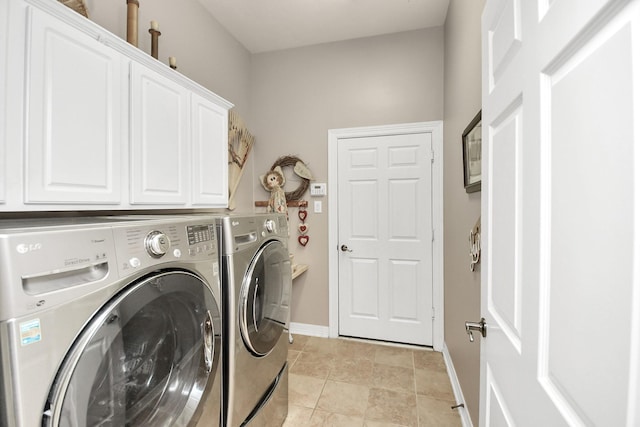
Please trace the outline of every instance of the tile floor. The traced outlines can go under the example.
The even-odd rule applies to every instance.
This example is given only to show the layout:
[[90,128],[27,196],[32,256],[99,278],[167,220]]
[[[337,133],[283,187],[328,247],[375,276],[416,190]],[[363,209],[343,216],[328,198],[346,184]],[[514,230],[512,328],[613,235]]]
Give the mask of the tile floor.
[[350,427],[431,427],[462,426],[457,410],[449,409],[455,402],[442,354],[427,349],[393,346],[355,340],[321,338],[296,335],[289,349],[289,414],[283,427],[329,426]]

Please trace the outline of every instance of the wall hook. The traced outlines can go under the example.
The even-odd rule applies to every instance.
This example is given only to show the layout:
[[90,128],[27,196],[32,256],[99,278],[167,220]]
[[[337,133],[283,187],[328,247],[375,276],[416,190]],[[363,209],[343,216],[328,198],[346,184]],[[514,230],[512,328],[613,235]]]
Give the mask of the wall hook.
[[481,220],[479,217],[475,225],[471,230],[469,236],[470,252],[469,254],[471,258],[470,267],[470,271],[475,271],[475,265],[479,262],[480,258],[481,244]]

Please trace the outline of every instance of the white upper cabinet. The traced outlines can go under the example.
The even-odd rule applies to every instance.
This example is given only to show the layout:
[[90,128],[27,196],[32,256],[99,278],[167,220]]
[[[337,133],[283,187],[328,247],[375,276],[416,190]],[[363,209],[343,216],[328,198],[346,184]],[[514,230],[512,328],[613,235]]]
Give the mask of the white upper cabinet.
[[228,176],[227,172],[228,164],[228,110],[194,93],[191,96],[191,142],[192,151],[190,160],[192,199],[193,205],[203,205],[228,206]]
[[188,130],[189,106],[189,93],[185,88],[164,76],[137,63],[131,63],[131,138],[130,142],[131,164],[131,204],[165,204],[184,206],[188,203],[188,195],[186,191],[188,184],[187,172],[189,164],[189,134]]
[[120,152],[123,139],[122,99],[126,92],[126,70],[122,66],[124,56],[94,39],[72,28],[38,9],[32,8],[28,10],[27,39],[27,69],[25,87],[27,101],[25,152],[25,203],[62,203],[119,204],[121,200],[121,163]]
[[166,209],[227,207],[227,167],[228,109],[232,107],[230,103],[56,1],[46,0],[1,0],[0,6],[0,152],[0,211]]

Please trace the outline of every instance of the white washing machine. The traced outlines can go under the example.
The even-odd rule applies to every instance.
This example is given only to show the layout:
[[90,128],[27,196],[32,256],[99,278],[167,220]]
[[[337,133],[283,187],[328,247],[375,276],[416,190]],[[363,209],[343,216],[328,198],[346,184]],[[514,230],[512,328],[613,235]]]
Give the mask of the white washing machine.
[[47,220],[0,221],[0,426],[23,427],[50,426],[154,426],[219,425],[221,421],[221,356],[222,326],[216,231],[213,217],[169,217],[157,218],[113,217],[109,218],[63,218]]
[[224,315],[225,323],[223,349],[223,418],[225,427],[235,427],[249,425],[260,426],[281,426],[288,414],[288,372],[287,359],[291,288],[291,264],[288,251],[288,226],[286,218],[279,213],[247,216],[230,216],[217,219],[220,244],[220,258]]

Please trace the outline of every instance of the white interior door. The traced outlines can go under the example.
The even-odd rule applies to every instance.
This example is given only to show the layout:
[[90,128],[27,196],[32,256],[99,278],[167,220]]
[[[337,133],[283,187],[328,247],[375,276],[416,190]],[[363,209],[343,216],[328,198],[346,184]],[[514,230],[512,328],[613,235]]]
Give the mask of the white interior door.
[[339,334],[343,335],[425,345],[432,345],[433,287],[432,233],[432,133],[423,133],[365,136],[340,139],[338,146],[338,203],[339,267]]
[[483,16],[483,154],[482,215],[483,225],[482,314],[487,320],[487,337],[482,340],[480,425],[489,426],[640,426],[640,175],[636,172],[640,157],[640,1],[590,0],[488,0]]

